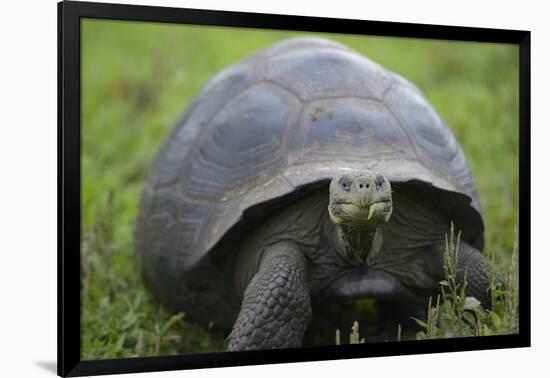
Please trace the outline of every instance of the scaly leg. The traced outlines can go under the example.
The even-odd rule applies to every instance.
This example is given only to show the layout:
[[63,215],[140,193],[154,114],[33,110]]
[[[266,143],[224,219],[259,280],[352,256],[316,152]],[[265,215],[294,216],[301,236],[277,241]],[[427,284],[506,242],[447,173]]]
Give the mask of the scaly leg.
[[466,272],[466,280],[467,284],[466,289],[466,296],[472,296],[480,301],[484,308],[489,308],[491,304],[491,298],[489,290],[490,286],[489,279],[487,273],[487,269],[490,269],[489,263],[479,251],[461,240],[458,258],[458,269],[457,278],[458,282],[462,284],[464,280],[464,275]]
[[252,278],[245,291],[240,312],[228,338],[229,342],[228,351],[247,350],[299,347],[311,318],[310,292],[307,286],[306,267],[306,260],[302,253],[296,245],[288,242],[280,242],[267,248],[264,252],[258,272]]

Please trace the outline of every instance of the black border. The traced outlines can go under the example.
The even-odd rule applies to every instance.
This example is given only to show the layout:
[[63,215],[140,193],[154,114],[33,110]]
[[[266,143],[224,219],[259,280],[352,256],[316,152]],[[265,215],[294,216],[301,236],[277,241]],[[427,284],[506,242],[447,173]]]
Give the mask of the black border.
[[[529,347],[531,342],[530,302],[530,32],[526,31],[357,20],[188,9],[163,7],[63,1],[58,4],[58,375],[63,376],[77,376],[247,365],[398,355],[522,347]],[[519,257],[520,279],[520,333],[516,335],[489,336],[485,337],[379,343],[231,353],[208,353],[189,355],[80,361],[80,116],[80,18],[110,19],[282,30],[306,31],[438,39],[515,44],[519,46],[520,62],[520,222],[519,229],[521,252]]]

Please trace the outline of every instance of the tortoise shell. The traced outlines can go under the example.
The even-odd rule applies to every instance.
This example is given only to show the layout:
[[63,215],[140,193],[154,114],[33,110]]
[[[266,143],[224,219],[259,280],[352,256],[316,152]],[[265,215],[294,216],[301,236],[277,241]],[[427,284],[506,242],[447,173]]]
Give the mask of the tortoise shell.
[[483,245],[483,227],[479,199],[473,177],[462,150],[454,136],[418,89],[409,82],[341,44],[317,38],[297,38],[276,43],[223,70],[210,79],[190,104],[158,152],[143,190],[140,213],[136,232],[137,250],[145,259],[145,274],[157,282],[158,291],[166,290],[182,272],[193,270],[231,230],[247,231],[241,224],[255,224],[274,206],[281,206],[284,199],[313,185],[324,185],[334,176],[349,171],[369,169],[382,173],[393,183],[415,181],[422,190],[431,190],[463,228],[463,239],[480,249]]

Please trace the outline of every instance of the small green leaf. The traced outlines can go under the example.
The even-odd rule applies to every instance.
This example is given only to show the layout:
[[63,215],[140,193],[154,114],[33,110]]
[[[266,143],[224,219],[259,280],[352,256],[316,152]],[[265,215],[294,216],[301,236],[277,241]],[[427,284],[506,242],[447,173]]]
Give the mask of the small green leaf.
[[449,286],[449,283],[445,280],[443,280],[438,283],[442,286]]
[[488,314],[490,314],[491,321],[493,324],[497,329],[500,328],[501,324],[501,320],[499,316],[494,312],[492,311]]
[[422,332],[418,332],[416,336],[417,339],[420,340],[425,340],[427,338],[426,333]]
[[183,319],[184,315],[183,313],[178,313],[170,317],[170,319],[163,325],[161,330],[160,333],[163,334],[169,329],[176,323]]
[[466,310],[470,310],[474,311],[480,309],[481,305],[481,302],[474,297],[473,297],[469,296],[471,297],[466,297],[464,300],[464,309]]
[[429,328],[428,327],[427,323],[424,322],[416,318],[412,317],[410,318],[413,320],[419,325],[425,328]]
[[463,315],[467,322],[473,327],[477,326],[476,325],[476,319],[474,315],[470,312],[465,312]]
[[119,352],[122,350],[126,336],[124,333],[120,335],[115,345],[114,350],[115,352]]

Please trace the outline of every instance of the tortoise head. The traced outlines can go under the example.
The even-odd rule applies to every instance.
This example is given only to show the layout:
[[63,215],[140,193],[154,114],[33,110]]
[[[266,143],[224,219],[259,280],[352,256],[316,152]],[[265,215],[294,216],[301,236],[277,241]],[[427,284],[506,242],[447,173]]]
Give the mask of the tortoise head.
[[366,170],[361,172],[346,174],[333,178],[330,184],[330,197],[328,210],[333,223],[339,226],[375,230],[378,225],[389,222],[392,212],[392,204],[391,185],[387,178],[381,174],[371,171]]

